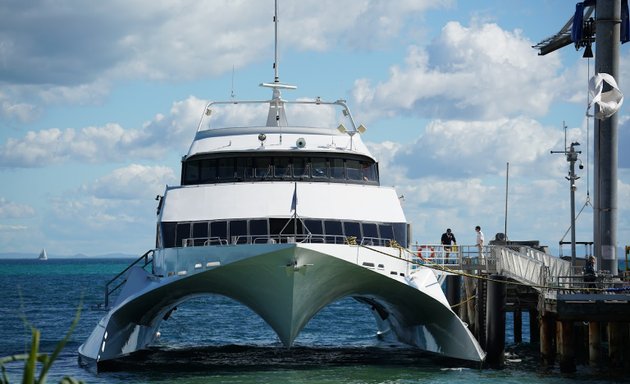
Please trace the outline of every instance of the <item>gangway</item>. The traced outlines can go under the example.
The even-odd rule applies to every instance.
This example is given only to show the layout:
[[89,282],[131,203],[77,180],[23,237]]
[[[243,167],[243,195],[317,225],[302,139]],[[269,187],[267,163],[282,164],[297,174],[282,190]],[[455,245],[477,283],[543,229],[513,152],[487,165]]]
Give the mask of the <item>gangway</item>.
[[496,259],[496,273],[509,277],[521,283],[528,284],[534,289],[540,292],[544,290],[552,284],[556,284],[561,276],[568,276],[572,274],[572,270],[570,262],[530,247],[518,247],[518,251],[511,247],[494,245],[492,248],[492,253]]
[[560,278],[574,274],[570,262],[544,252],[529,246],[519,245],[485,245],[480,253],[476,246],[469,245],[457,246],[446,251],[443,245],[423,244],[413,246],[413,251],[417,254],[417,258],[427,263],[433,263],[448,270],[461,271],[471,274],[484,275],[497,274],[505,276],[522,284],[527,285],[540,292],[551,286],[557,286]]

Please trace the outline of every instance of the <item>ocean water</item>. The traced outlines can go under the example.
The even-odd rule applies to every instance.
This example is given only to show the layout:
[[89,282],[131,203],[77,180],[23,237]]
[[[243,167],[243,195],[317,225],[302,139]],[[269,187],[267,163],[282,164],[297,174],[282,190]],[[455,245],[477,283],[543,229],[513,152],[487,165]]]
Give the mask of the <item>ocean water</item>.
[[[96,374],[78,366],[77,349],[105,313],[97,307],[103,300],[105,283],[128,265],[131,260],[109,259],[50,259],[46,261],[30,260],[0,260],[0,289],[4,298],[0,309],[0,357],[27,352],[30,345],[32,325],[41,331],[40,351],[50,353],[66,333],[78,308],[81,307],[81,318],[69,342],[49,373],[49,383],[56,383],[67,374],[88,383],[391,383],[409,384],[422,383],[571,383],[575,382],[594,383],[624,382],[625,377],[612,377],[580,365],[576,374],[561,374],[558,369],[544,370],[539,366],[536,347],[528,344],[528,318],[524,315],[523,335],[525,343],[516,346],[512,342],[511,315],[508,314],[507,342],[508,360],[504,369],[494,370],[456,361],[433,358],[414,349],[377,339],[373,317],[365,307],[349,298],[336,302],[325,308],[308,324],[290,350],[283,347],[272,330],[248,308],[226,297],[212,296],[196,299],[181,305],[161,327],[161,337],[150,350],[119,362],[108,371]],[[13,362],[5,366],[10,382],[21,382],[22,362]]]

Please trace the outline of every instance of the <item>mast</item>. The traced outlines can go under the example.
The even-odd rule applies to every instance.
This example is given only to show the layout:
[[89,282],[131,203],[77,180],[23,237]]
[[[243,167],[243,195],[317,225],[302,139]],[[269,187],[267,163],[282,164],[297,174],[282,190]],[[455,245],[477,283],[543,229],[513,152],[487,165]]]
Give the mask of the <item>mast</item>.
[[273,83],[261,83],[260,86],[272,88],[272,99],[270,102],[270,106],[266,126],[287,126],[287,121],[284,107],[284,103],[281,98],[280,89],[296,89],[296,86],[284,84],[280,83],[279,76],[278,42],[278,25],[279,21],[278,16],[278,0],[275,0],[274,20],[274,61],[273,65],[274,71],[274,79]]
[[274,62],[273,66],[274,70],[274,83],[279,83],[279,79],[278,58],[278,2],[279,1],[275,0],[274,5],[275,10],[274,11],[274,19],[273,17],[274,25]]

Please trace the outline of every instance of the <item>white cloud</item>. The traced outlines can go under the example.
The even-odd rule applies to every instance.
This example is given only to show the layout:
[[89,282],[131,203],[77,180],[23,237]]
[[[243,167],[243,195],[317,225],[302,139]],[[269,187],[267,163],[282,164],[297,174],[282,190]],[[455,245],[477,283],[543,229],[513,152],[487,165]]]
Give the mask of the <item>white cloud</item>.
[[35,212],[34,208],[26,204],[22,204],[10,201],[3,197],[0,197],[0,219],[5,219],[28,218],[34,216]]
[[[413,223],[412,228],[414,240],[424,243],[438,243],[440,234],[447,228],[452,228],[461,244],[474,244],[474,225],[481,225],[488,240],[493,239],[496,232],[504,232],[505,210],[505,169],[493,176],[485,174],[481,177],[469,176],[447,179],[438,176],[415,174],[411,176],[403,176],[399,174],[400,165],[390,162],[380,163],[381,181],[395,179],[397,192],[405,197],[402,203],[408,222]],[[538,240],[544,245],[555,247],[569,225],[568,185],[562,177],[550,178],[542,172],[540,178],[510,173],[508,196],[508,235],[511,240]],[[582,241],[592,239],[592,208],[587,207],[581,217],[576,228],[578,236]],[[579,210],[584,201],[585,190],[579,189],[576,198],[576,209]],[[535,164],[535,170],[542,171],[545,165]],[[417,164],[424,169],[430,168],[431,164]]]
[[[50,199],[44,219],[47,225],[41,228],[47,239],[65,239],[65,242],[59,242],[56,246],[64,248],[66,253],[83,252],[90,254],[101,254],[111,251],[142,252],[153,245],[157,202],[155,196],[164,192],[166,184],[176,184],[178,179],[173,170],[167,167],[132,164],[115,170],[79,188],[78,193],[67,193]],[[105,250],[101,249],[104,245],[110,247]]]
[[78,252],[82,252],[93,255],[106,253],[110,251],[142,252],[153,245],[155,226],[155,216],[157,203],[151,198],[140,200],[123,200],[101,199],[85,195],[74,199],[63,197],[54,198],[49,203],[49,209],[44,218],[47,225],[41,228],[47,240],[55,246],[63,249],[64,253],[70,254]]
[[442,30],[441,35],[426,48],[417,46],[410,47],[403,66],[391,66],[389,79],[373,86],[367,79],[356,80],[353,95],[368,116],[397,113],[434,118],[452,118],[482,120],[521,115],[544,115],[562,88],[563,80],[557,73],[561,64],[554,54],[542,60],[531,47],[532,42],[523,37],[520,31],[505,31],[495,24],[476,24],[466,27],[457,22],[449,22]]
[[0,146],[0,167],[39,167],[71,161],[84,161],[92,163],[131,161],[135,159],[160,159],[169,150],[174,149],[181,152],[185,150],[195,132],[200,114],[206,102],[202,100],[191,97],[185,100],[173,103],[169,116],[158,115],[139,129],[125,129],[118,124],[112,123],[99,127],[92,126],[79,129],[64,129],[53,128],[35,132],[30,130],[22,139],[8,139],[5,144]]
[[37,117],[39,116],[39,112],[36,106],[25,102],[16,102],[12,100],[2,92],[0,92],[0,119],[11,121],[16,121],[21,123],[33,121]]
[[[218,3],[205,1],[188,3],[157,2],[144,0],[119,0],[90,4],[75,0],[60,4],[41,0],[5,3],[0,20],[0,77],[9,98],[9,105],[24,106],[36,103],[23,101],[37,99],[47,103],[88,103],[100,100],[107,93],[112,81],[134,79],[188,80],[212,76],[262,60],[273,61],[273,43],[272,2],[254,2],[232,1]],[[407,20],[414,20],[428,10],[449,6],[453,0],[398,2],[395,7],[382,0],[308,1],[280,3],[280,30],[283,52],[293,49],[321,51],[340,43],[348,49],[384,45],[390,38],[399,36]]]
[[[565,171],[564,159],[560,156],[552,157],[549,151],[555,149],[562,150],[564,146],[564,136],[562,131],[542,126],[537,121],[523,117],[512,119],[502,119],[486,121],[436,120],[430,122],[418,139],[400,148],[394,159],[397,164],[406,169],[411,177],[431,175],[449,179],[461,177],[487,177],[503,173],[509,161],[512,175],[549,176],[556,176]],[[571,137],[579,137],[580,131],[576,129],[569,132]]]
[[68,103],[76,105],[86,105],[95,104],[102,101],[110,91],[110,84],[102,79],[97,81],[75,85],[51,85],[36,88],[35,95],[46,104],[59,104]]
[[[562,223],[569,224],[568,183],[565,179],[568,163],[564,155],[552,155],[549,150],[563,150],[565,133],[558,127],[545,127],[535,120],[524,117],[484,121],[432,120],[420,136],[406,144],[396,143],[370,143],[369,148],[378,160],[382,185],[394,185],[398,193],[405,196],[402,203],[416,239],[421,242],[438,242],[440,233],[450,226],[464,245],[474,243],[474,225],[482,225],[489,240],[498,232],[504,232],[506,161],[510,162],[508,233],[512,240],[540,240],[544,244],[555,247],[566,229]],[[586,207],[577,228],[581,240],[591,240],[592,208]],[[584,170],[576,196],[576,209],[580,209],[585,200]],[[572,128],[567,131],[567,138],[580,141],[583,134],[580,129]],[[531,239],[532,232],[537,238]]]
[[27,226],[19,225],[8,225],[0,224],[0,232],[18,232],[25,231],[29,228]]
[[178,179],[174,172],[171,168],[160,166],[147,166],[136,164],[132,164],[123,168],[116,169],[108,174],[95,180],[93,184],[84,187],[83,190],[89,193],[99,199],[119,199],[123,200],[134,199],[150,199],[163,192],[166,184],[172,185],[178,183]]
[[132,164],[125,167],[114,170],[79,189],[79,193],[69,193],[50,199],[43,220],[48,224],[41,228],[51,245],[63,248],[65,253],[83,252],[90,254],[101,254],[111,251],[142,252],[153,245],[155,226],[155,218],[157,203],[154,198],[158,194],[162,194],[166,184],[175,184],[177,180],[174,171],[167,167]]

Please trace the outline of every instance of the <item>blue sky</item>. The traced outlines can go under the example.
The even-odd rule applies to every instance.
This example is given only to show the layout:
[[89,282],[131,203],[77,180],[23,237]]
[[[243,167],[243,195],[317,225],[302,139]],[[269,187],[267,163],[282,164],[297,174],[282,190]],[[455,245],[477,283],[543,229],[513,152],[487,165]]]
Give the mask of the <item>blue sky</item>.
[[[564,121],[569,142],[580,141],[584,164],[594,156],[586,144],[594,125],[585,118],[589,64],[572,46],[541,58],[531,46],[560,30],[572,14],[576,2],[555,0],[465,1],[306,0],[280,2],[280,79],[299,87],[285,98],[318,97],[329,100],[347,99],[356,120],[369,128],[363,138],[379,160],[382,184],[397,187],[416,241],[434,243],[449,226],[462,244],[474,243],[474,225],[481,225],[488,239],[504,229],[506,163],[510,162],[507,236],[513,240],[538,240],[554,249],[568,228],[570,217],[566,158],[549,152],[564,149]],[[0,252],[38,252],[43,247],[52,255],[123,253],[140,254],[154,245],[156,195],[179,180],[179,160],[186,152],[205,102],[229,99],[232,92],[241,99],[266,99],[270,92],[257,84],[273,80],[273,1],[168,1],[129,0],[100,2],[27,0],[2,2],[0,12]],[[630,110],[627,102],[619,112],[618,245],[630,244],[630,152]],[[578,174],[577,211],[585,204],[587,191],[593,191],[591,165]],[[577,241],[592,241],[592,209],[588,205],[578,218]],[[630,80],[630,44],[622,45],[619,82],[622,92]]]

